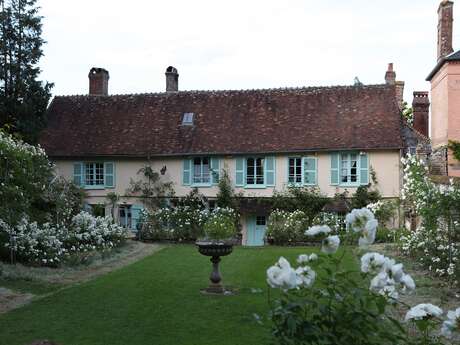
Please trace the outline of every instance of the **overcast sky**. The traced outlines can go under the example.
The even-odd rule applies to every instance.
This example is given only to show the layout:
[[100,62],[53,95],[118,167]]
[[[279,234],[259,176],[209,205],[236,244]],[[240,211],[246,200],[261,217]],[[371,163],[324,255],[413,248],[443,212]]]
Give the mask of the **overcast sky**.
[[[365,84],[382,83],[388,62],[394,62],[398,80],[406,81],[405,100],[412,102],[412,91],[430,90],[425,78],[436,63],[436,33],[438,0],[403,1],[399,0],[265,0],[261,1],[239,0],[224,1],[214,0],[129,0],[85,0],[73,1],[41,0],[39,4],[42,8],[44,37],[47,42],[41,62],[42,78],[55,83],[53,95],[84,94],[88,92],[88,72],[91,67],[105,67],[110,73],[109,94],[153,92],[163,92],[165,88],[165,68],[171,64],[179,70],[179,90],[242,89],[352,84],[356,75]],[[454,21],[454,49],[460,49],[460,21]],[[460,3],[454,6],[454,20],[460,17]]]

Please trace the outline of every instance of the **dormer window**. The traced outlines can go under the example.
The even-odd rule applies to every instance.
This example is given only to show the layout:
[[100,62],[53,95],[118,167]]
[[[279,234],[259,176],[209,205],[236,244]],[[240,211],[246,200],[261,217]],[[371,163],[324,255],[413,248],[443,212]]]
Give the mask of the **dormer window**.
[[193,121],[194,113],[188,112],[187,113],[183,113],[182,125],[193,125]]

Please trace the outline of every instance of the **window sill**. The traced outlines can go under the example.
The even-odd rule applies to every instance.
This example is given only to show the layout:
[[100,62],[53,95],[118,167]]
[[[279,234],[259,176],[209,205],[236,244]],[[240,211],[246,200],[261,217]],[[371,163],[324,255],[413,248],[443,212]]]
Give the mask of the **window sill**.
[[212,184],[208,183],[210,184],[201,183],[203,184],[197,183],[189,185],[193,188],[208,188],[212,187]]
[[265,185],[245,185],[244,188],[247,189],[265,189],[268,187]]
[[354,184],[340,184],[337,186],[342,187],[356,188],[360,186],[362,184],[356,183],[352,183]]
[[106,187],[102,185],[100,186],[91,186],[93,185],[85,186],[87,185],[83,186],[83,189],[88,190],[102,190],[106,189]]

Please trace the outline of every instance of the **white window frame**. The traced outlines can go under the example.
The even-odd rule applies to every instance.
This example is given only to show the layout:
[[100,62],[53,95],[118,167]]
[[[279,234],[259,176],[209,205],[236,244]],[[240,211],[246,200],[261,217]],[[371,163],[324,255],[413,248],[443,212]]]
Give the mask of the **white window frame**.
[[[265,186],[265,157],[255,156],[251,157],[246,157],[245,160],[245,166],[244,164],[245,172],[245,185],[249,187],[257,187],[264,188]],[[248,160],[251,159],[254,161],[253,172],[253,174],[248,174],[249,165],[248,164]],[[262,174],[257,175],[257,163],[256,165],[258,159],[260,159],[261,163],[260,167],[261,165]],[[248,183],[248,180],[251,176],[253,180],[253,183]],[[262,181],[261,183],[257,183],[259,177]]]
[[[344,186],[358,186],[360,183],[360,154],[356,152],[339,152],[339,185]],[[355,156],[355,160],[356,164],[355,169],[356,170],[355,175],[352,174],[352,158],[351,160],[352,155]],[[344,178],[343,172],[346,170],[347,181],[343,181],[343,176]],[[356,181],[351,181],[353,176],[356,176]],[[347,162],[347,166],[344,168],[343,162]],[[344,161],[343,157],[347,157]]]
[[[81,177],[84,178],[84,184],[85,188],[105,188],[105,167],[104,162],[83,162],[83,171],[84,175]],[[102,173],[98,174],[97,169],[101,169],[101,167],[97,167],[97,165],[102,165]],[[102,175],[102,178],[98,177],[98,175]],[[90,169],[93,172],[89,172]]]
[[[196,157],[192,158],[191,171],[192,186],[207,186],[211,185],[212,181],[211,172],[211,158],[206,156],[201,156],[203,157]],[[200,160],[200,171],[199,175],[195,175],[195,162],[196,158]],[[205,165],[203,161],[205,159],[207,159],[207,163],[208,169],[207,174],[204,169]]]
[[[304,169],[303,164],[304,166],[304,160],[302,157],[298,156],[291,156],[293,157],[288,157],[288,172],[287,170],[288,178],[288,184],[291,185],[301,185],[303,184],[304,176],[303,178],[304,173]],[[300,181],[297,181],[298,177],[297,170],[298,167],[297,160],[300,160]],[[294,175],[291,175],[290,170],[291,172],[291,159],[294,160]],[[294,181],[291,181],[291,177],[293,177]]]

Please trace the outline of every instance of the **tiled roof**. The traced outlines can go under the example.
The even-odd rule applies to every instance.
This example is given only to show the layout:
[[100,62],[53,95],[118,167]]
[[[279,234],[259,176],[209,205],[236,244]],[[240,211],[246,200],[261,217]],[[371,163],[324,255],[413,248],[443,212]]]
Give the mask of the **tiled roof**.
[[[400,131],[402,122],[396,102],[394,86],[382,85],[344,86],[232,91],[184,91],[164,93],[102,96],[60,96],[53,99],[48,111],[48,126],[42,134],[40,143],[51,157],[126,156],[143,157],[162,155],[271,153],[351,149],[391,149],[403,147]],[[194,112],[194,126],[181,125],[183,113]]]
[[460,61],[460,50],[457,51],[452,53],[440,59],[436,65],[427,77],[426,80],[427,81],[431,81],[431,80],[434,76],[441,68],[444,64],[445,62],[452,61]]

